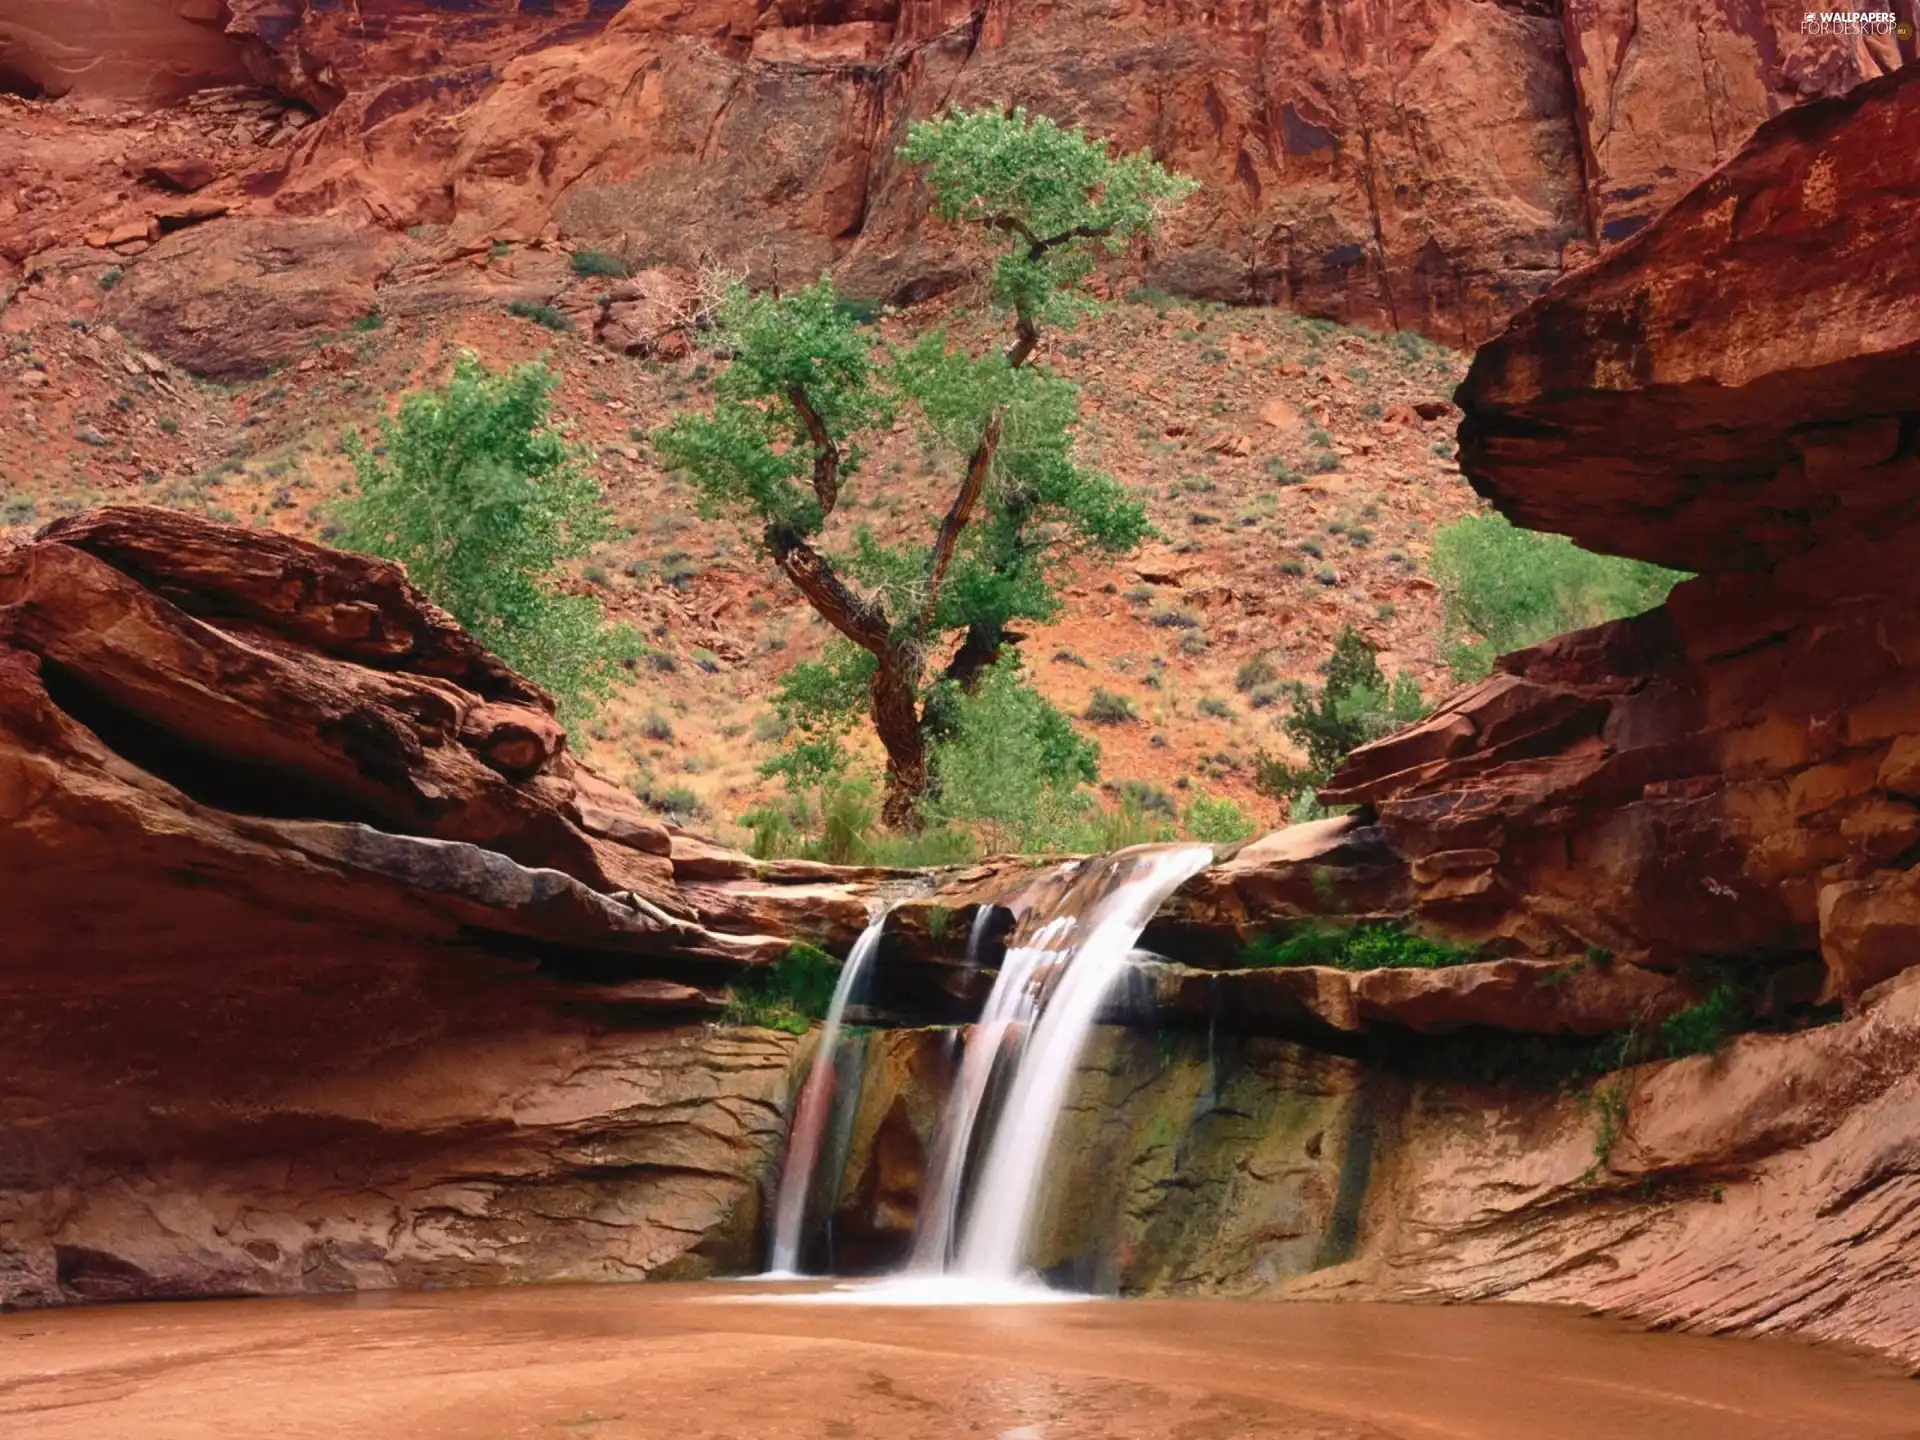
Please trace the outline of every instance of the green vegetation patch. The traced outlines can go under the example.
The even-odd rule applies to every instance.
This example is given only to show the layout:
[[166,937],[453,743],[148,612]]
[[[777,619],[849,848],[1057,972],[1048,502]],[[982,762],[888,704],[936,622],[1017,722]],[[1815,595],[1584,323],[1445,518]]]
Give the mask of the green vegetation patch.
[[826,1016],[838,978],[839,963],[823,950],[804,941],[793,944],[779,961],[747,975],[732,986],[724,1014],[725,1023],[768,1028],[803,1035],[810,1025]]
[[1239,958],[1243,967],[1321,966],[1356,971],[1390,968],[1440,969],[1470,963],[1482,958],[1477,948],[1458,946],[1420,934],[1401,924],[1373,923],[1354,926],[1303,926],[1283,935],[1257,935],[1242,949]]

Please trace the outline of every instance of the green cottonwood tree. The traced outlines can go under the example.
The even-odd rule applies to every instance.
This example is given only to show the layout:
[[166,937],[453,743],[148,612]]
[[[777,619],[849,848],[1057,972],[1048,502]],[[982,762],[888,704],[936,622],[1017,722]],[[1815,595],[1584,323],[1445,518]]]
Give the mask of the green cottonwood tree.
[[[991,294],[1011,315],[1013,335],[1006,347],[976,356],[956,347],[936,328],[899,350],[881,347],[859,329],[827,279],[793,295],[752,294],[735,286],[720,305],[718,333],[733,362],[719,378],[712,413],[682,415],[654,437],[666,463],[690,477],[707,505],[752,523],[776,567],[845,641],[823,664],[798,667],[785,682],[783,706],[815,746],[834,749],[845,717],[864,708],[887,755],[886,821],[913,827],[930,783],[928,748],[952,685],[967,691],[1019,636],[1010,626],[1057,611],[1059,567],[1079,548],[1122,553],[1148,531],[1144,510],[1115,480],[1079,464],[1074,443],[1079,398],[1073,384],[1032,359],[1043,324],[1070,324],[1089,304],[1080,292],[1096,243],[1114,247],[1145,233],[1192,185],[1139,153],[1117,157],[1085,133],[1018,111],[951,114],[912,126],[900,156],[924,168],[934,215],[1000,247]],[[957,461],[952,499],[923,544],[887,545],[864,527],[832,544],[827,526],[861,467],[862,438],[890,425],[906,411]]]
[[358,491],[337,508],[342,546],[403,563],[412,581],[502,659],[556,695],[563,717],[577,718],[609,693],[638,643],[629,628],[608,626],[596,599],[557,588],[565,562],[583,557],[614,532],[609,511],[582,452],[549,423],[548,398],[555,379],[546,366],[530,362],[503,374],[491,374],[472,352],[461,352],[445,385],[410,392],[401,401],[396,418],[383,423],[384,459],[350,435],[347,447],[357,474]]

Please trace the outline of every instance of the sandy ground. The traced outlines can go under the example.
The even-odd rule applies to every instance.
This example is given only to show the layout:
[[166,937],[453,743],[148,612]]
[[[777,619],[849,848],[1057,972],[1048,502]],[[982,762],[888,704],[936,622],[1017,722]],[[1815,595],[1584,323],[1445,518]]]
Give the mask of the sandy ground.
[[1563,1311],[1513,1306],[1444,1308],[1211,1301],[1154,1301],[934,1309],[774,1302],[741,1285],[550,1287],[501,1291],[143,1305],[0,1317],[0,1432],[14,1440],[318,1437],[502,1440],[506,1437],[837,1437],[995,1437],[999,1440],[1141,1437],[1363,1440],[1468,1437],[1478,1440],[1783,1440],[1920,1438],[1920,1383],[1853,1356],[1789,1344],[1653,1334]]

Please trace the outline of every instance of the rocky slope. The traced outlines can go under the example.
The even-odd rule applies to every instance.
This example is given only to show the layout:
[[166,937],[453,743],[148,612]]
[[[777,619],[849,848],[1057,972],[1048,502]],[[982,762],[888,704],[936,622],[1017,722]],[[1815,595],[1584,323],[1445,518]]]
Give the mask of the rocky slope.
[[[432,225],[445,264],[545,235],[616,252],[635,269],[712,259],[794,278],[835,264],[852,290],[902,303],[960,285],[967,271],[926,227],[918,182],[891,158],[908,122],[948,105],[1025,104],[1078,121],[1200,178],[1203,188],[1135,269],[1150,286],[1238,303],[1264,303],[1467,343],[1482,339],[1565,268],[1635,231],[1775,113],[1810,98],[1833,96],[1913,59],[1912,41],[1806,33],[1784,0],[1752,5],[1433,0],[1417,5],[1180,8],[1164,4],[822,4],[479,3],[390,0],[345,6],[308,0],[98,0],[80,7],[0,0],[0,90],[97,102],[168,97],[249,77],[320,120],[284,149],[175,156],[214,166],[205,201],[244,212],[139,260],[181,307],[217,308],[231,257],[269,249],[286,256],[266,273],[313,272],[285,287],[290,306],[344,305],[395,262],[380,237]],[[11,260],[122,235],[130,247],[170,227],[157,195],[99,169],[79,198],[32,178],[0,222],[0,253]],[[206,247],[229,261],[164,263]],[[285,358],[261,339],[248,363]]]

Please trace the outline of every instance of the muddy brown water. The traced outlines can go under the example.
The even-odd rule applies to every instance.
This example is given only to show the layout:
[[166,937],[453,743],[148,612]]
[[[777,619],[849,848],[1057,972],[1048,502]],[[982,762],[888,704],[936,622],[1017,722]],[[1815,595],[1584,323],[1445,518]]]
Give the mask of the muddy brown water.
[[1788,1343],[1648,1333],[1566,1311],[1503,1305],[1460,1307],[1176,1300],[939,1309],[776,1303],[741,1285],[576,1286],[122,1306],[0,1316],[0,1435],[12,1440],[352,1437],[356,1440],[555,1440],[980,1437],[996,1440],[1169,1437],[1185,1440],[1411,1440],[1453,1436],[1489,1440],[1920,1440],[1920,1383],[1870,1359]]

